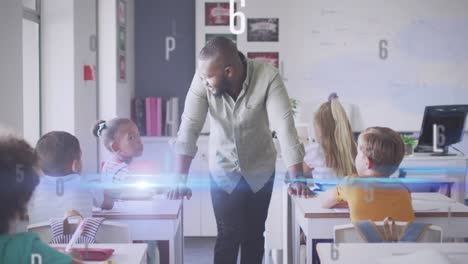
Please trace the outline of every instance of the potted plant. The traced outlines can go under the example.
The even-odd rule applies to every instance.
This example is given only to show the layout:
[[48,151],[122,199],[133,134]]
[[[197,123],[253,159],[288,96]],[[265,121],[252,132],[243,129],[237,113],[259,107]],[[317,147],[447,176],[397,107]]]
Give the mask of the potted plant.
[[[297,107],[300,101],[294,98],[290,98],[290,104],[293,117],[293,118],[296,116],[297,112]],[[276,131],[272,131],[272,136],[275,147],[280,158],[281,154],[281,149],[277,136]]]
[[407,135],[401,135],[401,138],[405,146],[405,155],[412,155],[413,153],[414,148],[416,144],[416,139]]
[[297,107],[300,101],[294,98],[290,98],[290,103],[293,116],[294,117],[296,116],[297,112]]
[[[289,101],[290,99],[290,104],[293,117],[294,119],[297,113],[297,107],[300,101],[294,98],[290,98]],[[272,131],[272,137],[276,139],[277,138],[276,133],[276,131]]]

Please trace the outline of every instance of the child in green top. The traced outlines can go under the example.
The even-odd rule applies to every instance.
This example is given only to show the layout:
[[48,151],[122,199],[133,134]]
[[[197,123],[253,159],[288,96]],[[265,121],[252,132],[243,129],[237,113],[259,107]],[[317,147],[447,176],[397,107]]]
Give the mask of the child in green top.
[[33,192],[39,181],[39,170],[37,166],[38,159],[34,150],[25,140],[8,135],[0,135],[0,263],[34,264],[35,263],[53,263],[62,264],[79,263],[72,260],[72,257],[61,253],[50,247],[45,243],[41,241],[35,233],[11,233],[10,231],[21,216],[25,215],[27,204],[31,197]]

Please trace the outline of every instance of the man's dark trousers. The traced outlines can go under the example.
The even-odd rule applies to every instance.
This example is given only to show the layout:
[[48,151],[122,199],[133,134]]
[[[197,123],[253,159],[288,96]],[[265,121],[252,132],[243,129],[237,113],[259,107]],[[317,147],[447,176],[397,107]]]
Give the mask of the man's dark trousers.
[[229,194],[221,188],[211,178],[211,195],[217,226],[218,234],[214,251],[214,264],[236,264],[240,246],[241,249],[241,264],[261,264],[264,252],[264,240],[265,222],[267,217],[274,181],[274,174],[263,187],[258,192],[253,193],[243,176],[231,194]]

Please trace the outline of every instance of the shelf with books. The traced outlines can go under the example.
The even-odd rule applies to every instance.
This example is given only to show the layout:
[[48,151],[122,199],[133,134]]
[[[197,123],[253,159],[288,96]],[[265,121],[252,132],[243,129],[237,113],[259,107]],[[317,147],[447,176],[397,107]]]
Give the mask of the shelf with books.
[[144,98],[139,97],[132,99],[131,110],[132,114],[132,118],[136,124],[142,136],[155,137],[176,136],[178,129],[180,117],[179,116],[179,98],[175,97],[168,98],[156,97],[146,97]]

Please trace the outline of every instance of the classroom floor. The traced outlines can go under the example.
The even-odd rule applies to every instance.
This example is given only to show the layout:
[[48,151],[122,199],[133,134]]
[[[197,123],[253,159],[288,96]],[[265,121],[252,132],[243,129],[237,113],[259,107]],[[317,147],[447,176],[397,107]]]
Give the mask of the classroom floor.
[[215,242],[216,238],[212,237],[185,237],[184,260],[184,264],[213,263],[213,254]]
[[[184,264],[206,264],[213,263],[213,252],[216,238],[212,237],[186,237],[185,239],[184,260]],[[238,263],[240,263],[240,258],[238,258]]]

